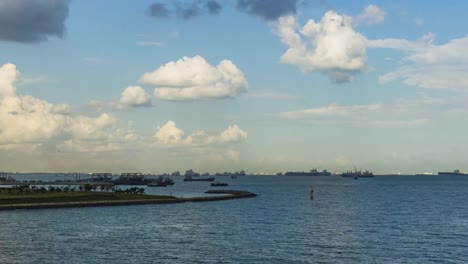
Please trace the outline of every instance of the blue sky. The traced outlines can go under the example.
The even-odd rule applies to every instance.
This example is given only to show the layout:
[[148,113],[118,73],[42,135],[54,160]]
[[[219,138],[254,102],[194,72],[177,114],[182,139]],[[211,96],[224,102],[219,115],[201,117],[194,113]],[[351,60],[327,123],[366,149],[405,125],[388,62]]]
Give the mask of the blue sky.
[[468,4],[460,0],[446,3],[415,1],[320,1],[278,0],[128,1],[2,0],[0,4],[0,158],[0,171],[140,171],[145,173],[168,172],[190,168],[203,172],[246,170],[250,172],[271,172],[317,168],[340,172],[354,167],[370,169],[377,173],[409,173],[457,169],[468,170],[467,129],[468,41],[464,11]]

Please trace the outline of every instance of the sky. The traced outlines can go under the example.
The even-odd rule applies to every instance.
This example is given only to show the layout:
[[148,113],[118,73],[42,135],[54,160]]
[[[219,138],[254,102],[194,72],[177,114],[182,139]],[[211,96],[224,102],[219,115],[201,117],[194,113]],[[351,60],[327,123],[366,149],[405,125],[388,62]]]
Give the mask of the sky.
[[466,30],[468,1],[439,1],[251,0],[137,0],[0,0],[0,171],[25,172],[132,172],[155,173],[182,171],[191,168],[198,172],[246,171],[250,173],[270,173],[316,169],[341,172],[355,168],[368,169],[378,174],[397,173],[415,173],[459,170],[468,172],[468,38]]

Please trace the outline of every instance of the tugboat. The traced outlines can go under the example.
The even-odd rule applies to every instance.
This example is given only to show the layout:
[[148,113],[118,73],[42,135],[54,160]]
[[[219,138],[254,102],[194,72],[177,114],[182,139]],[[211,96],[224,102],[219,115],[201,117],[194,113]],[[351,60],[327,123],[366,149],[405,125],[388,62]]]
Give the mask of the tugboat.
[[209,185],[212,186],[228,186],[228,184],[227,183],[217,182],[213,182]]

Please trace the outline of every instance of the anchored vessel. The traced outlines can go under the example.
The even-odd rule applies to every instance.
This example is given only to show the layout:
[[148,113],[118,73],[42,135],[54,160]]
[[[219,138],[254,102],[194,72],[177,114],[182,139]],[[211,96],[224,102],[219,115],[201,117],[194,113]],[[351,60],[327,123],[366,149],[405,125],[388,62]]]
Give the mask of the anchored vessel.
[[213,182],[209,185],[212,186],[228,186],[228,184],[227,183],[217,182]]
[[171,179],[167,177],[163,177],[161,176],[156,179],[152,181],[147,184],[148,187],[165,187],[169,185],[174,185],[174,181]]
[[374,175],[371,171],[367,170],[366,169],[363,173],[361,170],[357,171],[355,167],[354,173],[353,171],[347,171],[341,174],[342,177],[355,178],[353,179],[362,178],[369,178],[374,177]]
[[201,178],[195,177],[195,178],[191,176],[185,176],[183,180],[184,181],[213,181],[216,179],[213,177],[205,178]]
[[[214,181],[215,179],[214,177],[202,178],[198,177],[201,175],[199,173],[195,172],[191,169],[190,169],[185,172],[183,181]],[[210,175],[208,174],[203,174],[206,175]]]
[[122,173],[119,178],[113,181],[114,184],[117,185],[148,185],[146,184],[150,181],[149,180],[145,178],[145,176],[141,173]]
[[320,172],[315,168],[307,172],[287,172],[283,175],[288,176],[329,176],[332,174],[326,170],[324,170],[321,172]]
[[468,176],[468,173],[465,173],[461,172],[457,169],[452,172],[438,172],[438,175],[447,176]]

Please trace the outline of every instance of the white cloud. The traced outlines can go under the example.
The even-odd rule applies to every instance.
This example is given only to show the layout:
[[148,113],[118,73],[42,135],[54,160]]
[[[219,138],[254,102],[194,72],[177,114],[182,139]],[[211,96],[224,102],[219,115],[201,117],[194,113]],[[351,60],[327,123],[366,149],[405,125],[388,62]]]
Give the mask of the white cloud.
[[3,65],[0,69],[0,97],[13,96],[16,94],[16,88],[14,84],[18,79],[20,74],[17,70],[15,65],[10,63]]
[[386,13],[377,6],[375,5],[370,5],[365,8],[364,12],[353,18],[353,22],[355,25],[364,24],[371,25],[381,23],[385,20]]
[[165,65],[160,67],[153,72],[143,74],[140,79],[140,83],[148,84],[156,86],[154,93],[156,98],[164,100],[176,100],[180,101],[187,100],[192,100],[215,99],[235,96],[247,92],[247,83],[242,72],[229,60],[223,60],[215,67],[209,65],[203,57],[198,55],[192,58],[186,56],[177,61],[170,62]]
[[74,138],[79,139],[89,139],[87,140],[96,139],[102,139],[107,138],[109,134],[105,129],[116,123],[116,119],[110,115],[106,113],[102,113],[101,115],[95,118],[85,116],[81,116],[73,117],[70,121],[70,125],[66,129]]
[[247,137],[247,132],[246,132],[242,130],[236,125],[231,125],[233,126],[230,126],[225,130],[221,133],[219,137],[220,141],[225,142],[237,141],[242,139],[246,139]]
[[122,92],[119,101],[117,105],[117,108],[135,107],[150,106],[151,106],[151,100],[150,95],[148,95],[144,89],[139,86],[129,86]]
[[236,142],[247,138],[248,134],[236,125],[232,125],[220,133],[218,134],[210,134],[202,130],[196,131],[189,135],[185,136],[186,134],[183,130],[177,127],[175,121],[168,121],[162,126],[158,127],[156,132],[154,136],[157,142],[162,145],[177,146],[202,146],[210,144]]
[[66,121],[63,115],[54,113],[54,105],[42,100],[29,96],[17,96],[16,91],[15,83],[19,78],[20,74],[15,65],[11,64],[6,64],[0,67],[0,144],[5,144],[31,142],[35,142],[55,136]]
[[334,103],[328,106],[317,108],[306,109],[304,110],[286,112],[280,113],[280,117],[291,119],[301,119],[315,117],[348,117],[353,116],[357,117],[369,112],[381,109],[383,108],[383,104],[379,103],[363,105],[340,106]]
[[387,39],[373,40],[369,41],[369,47],[376,48],[386,48],[399,50],[408,54],[403,60],[404,64],[398,69],[380,76],[379,81],[383,84],[396,80],[401,79],[405,84],[417,86],[424,88],[437,89],[468,90],[468,76],[466,73],[468,70],[468,37],[454,39],[445,44],[439,45],[434,44],[435,34],[429,33],[419,40],[413,41],[402,39]]
[[67,104],[63,104],[63,103],[61,104],[53,105],[51,111],[51,113],[61,115],[69,115],[71,112],[71,106]]
[[102,111],[104,109],[118,109],[120,110],[129,108],[146,107],[152,107],[151,97],[142,87],[138,86],[129,86],[123,90],[118,101],[112,102],[106,102],[98,101],[94,100],[87,103],[87,106],[97,109],[98,111]]
[[314,108],[280,113],[280,117],[287,119],[297,119],[312,123],[324,125],[356,125],[361,126],[394,127],[409,127],[422,126],[430,124],[432,120],[424,116],[432,115],[427,107],[440,104],[440,101],[431,99],[415,100],[407,100],[401,99],[391,104],[373,103],[375,104],[342,106],[335,104],[331,104],[325,107]]
[[305,72],[319,71],[329,76],[331,80],[338,83],[351,81],[356,73],[362,72],[367,68],[366,45],[366,38],[362,35],[354,30],[352,26],[352,18],[344,15],[340,15],[333,11],[329,11],[325,13],[320,22],[309,20],[304,27],[300,28],[294,16],[281,17],[276,25],[276,32],[280,37],[283,43],[287,45],[289,49],[281,56],[281,62],[297,66]]
[[186,137],[184,137],[185,132],[183,130],[176,127],[176,123],[173,121],[168,121],[167,123],[160,127],[158,127],[157,131],[154,136],[156,139],[158,143],[165,145],[183,145],[190,144],[192,143],[192,139],[190,136]]
[[43,144],[55,140],[59,140],[65,138],[86,139],[93,138],[105,138],[106,133],[103,130],[116,121],[109,114],[103,114],[96,118],[81,116],[76,117],[70,116],[71,112],[71,107],[66,104],[52,104],[46,101],[27,95],[17,95],[15,84],[21,75],[14,64],[6,64],[0,67],[0,145],[7,146],[15,145],[19,148],[21,145],[36,144]]

